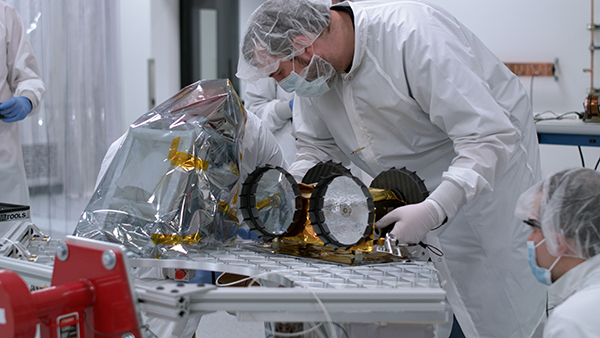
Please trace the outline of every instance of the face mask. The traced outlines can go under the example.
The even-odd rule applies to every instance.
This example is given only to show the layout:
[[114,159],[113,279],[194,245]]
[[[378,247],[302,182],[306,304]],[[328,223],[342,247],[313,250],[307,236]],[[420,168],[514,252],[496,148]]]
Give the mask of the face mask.
[[285,91],[289,93],[293,92],[295,89],[297,81],[298,82],[302,80],[303,80],[298,74],[293,71],[287,77],[282,80],[278,82],[279,86]]
[[305,97],[318,97],[330,90],[330,84],[335,76],[336,72],[332,65],[317,55],[313,55],[310,62],[299,74],[293,71],[285,78],[279,82],[280,87],[287,92],[291,92],[295,91],[297,95]]
[[533,241],[527,241],[528,250],[529,256],[529,263],[532,271],[537,280],[541,283],[547,285],[552,285],[551,275],[551,271],[555,266],[558,262],[561,257],[559,256],[550,267],[549,270],[538,266],[535,253],[535,249],[545,241],[545,239],[541,240],[536,246]]

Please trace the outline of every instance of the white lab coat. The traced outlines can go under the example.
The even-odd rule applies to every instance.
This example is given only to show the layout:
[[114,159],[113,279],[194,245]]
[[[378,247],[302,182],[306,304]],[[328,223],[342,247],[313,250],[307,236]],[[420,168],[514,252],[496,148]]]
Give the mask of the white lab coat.
[[552,310],[544,329],[544,338],[561,338],[572,337],[585,338],[600,337],[600,312],[597,307],[600,302],[600,255],[596,255],[568,271],[563,275],[548,288],[549,298],[548,308]]
[[247,83],[244,95],[244,102],[246,109],[256,114],[262,120],[264,125],[271,131],[282,148],[286,162],[291,163],[294,161],[296,153],[295,138],[293,134],[292,119],[292,110],[289,105],[289,101],[294,98],[294,93],[288,93],[278,86],[276,81],[272,78],[264,78],[252,83]]
[[299,109],[297,133],[298,156],[288,171],[298,178],[317,162],[330,158],[340,161],[350,160],[373,177],[386,169],[406,167],[423,178],[429,191],[433,191],[443,179],[453,182],[464,190],[467,202],[448,223],[428,234],[427,242],[443,250],[444,257],[432,256],[453,311],[467,337],[529,337],[544,319],[545,291],[534,278],[528,266],[526,243],[528,229],[512,216],[518,196],[540,178],[539,150],[528,97],[518,79],[469,31],[447,12],[414,0],[387,3],[353,2],[340,4],[352,7],[355,18],[355,46],[353,62],[349,73],[339,73],[332,89],[319,98],[296,98],[295,104]]
[[[4,51],[0,53],[0,102],[4,102],[14,96],[23,96],[31,100],[33,110],[30,114],[34,114],[39,110],[38,106],[45,92],[45,86],[40,77],[40,73],[37,62],[25,31],[20,17],[15,9],[4,2],[0,1],[0,45],[4,47]],[[19,135],[18,122],[6,123],[0,120],[0,202],[29,205],[29,196],[21,145]]]

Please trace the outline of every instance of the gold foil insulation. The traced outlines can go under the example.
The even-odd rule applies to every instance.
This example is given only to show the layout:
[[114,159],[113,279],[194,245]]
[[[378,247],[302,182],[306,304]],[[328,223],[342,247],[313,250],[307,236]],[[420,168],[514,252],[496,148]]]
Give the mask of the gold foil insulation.
[[[283,235],[275,238],[262,249],[283,254],[346,264],[359,264],[363,262],[388,261],[400,259],[395,256],[384,253],[373,251],[373,245],[377,244],[375,240],[375,230],[360,243],[347,249],[336,249],[326,245],[317,235],[312,225],[308,215],[308,207],[310,197],[316,184],[307,184],[299,183],[302,199],[302,210],[300,221],[290,227],[290,231]],[[392,191],[383,189],[369,188],[375,204],[376,209],[379,207],[388,209],[390,205],[396,207],[407,204],[397,197]],[[268,203],[265,200],[261,203]]]

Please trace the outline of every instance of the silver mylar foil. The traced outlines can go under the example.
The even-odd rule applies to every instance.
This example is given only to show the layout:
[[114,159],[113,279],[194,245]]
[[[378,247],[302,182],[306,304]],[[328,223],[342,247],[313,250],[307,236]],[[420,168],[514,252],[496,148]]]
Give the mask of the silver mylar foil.
[[126,136],[93,196],[78,222],[74,235],[99,240],[123,244],[137,256],[149,258],[171,258],[198,251],[206,243],[231,241],[235,236],[238,226],[236,199],[239,181],[240,153],[244,125],[246,117],[240,100],[228,79],[194,82],[160,105],[142,116],[130,126]]

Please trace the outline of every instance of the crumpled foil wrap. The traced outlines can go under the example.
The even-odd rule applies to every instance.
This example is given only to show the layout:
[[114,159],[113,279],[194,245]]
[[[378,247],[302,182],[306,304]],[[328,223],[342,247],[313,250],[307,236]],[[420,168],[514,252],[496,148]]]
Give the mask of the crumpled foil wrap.
[[204,244],[214,242],[226,243],[234,239],[239,224],[237,210],[235,206],[240,176],[239,172],[241,157],[240,151],[246,117],[242,104],[228,79],[219,79],[199,82],[189,85],[174,96],[142,116],[131,125],[123,142],[78,222],[74,235],[99,240],[122,244],[137,256],[148,258],[172,258],[199,251]]

